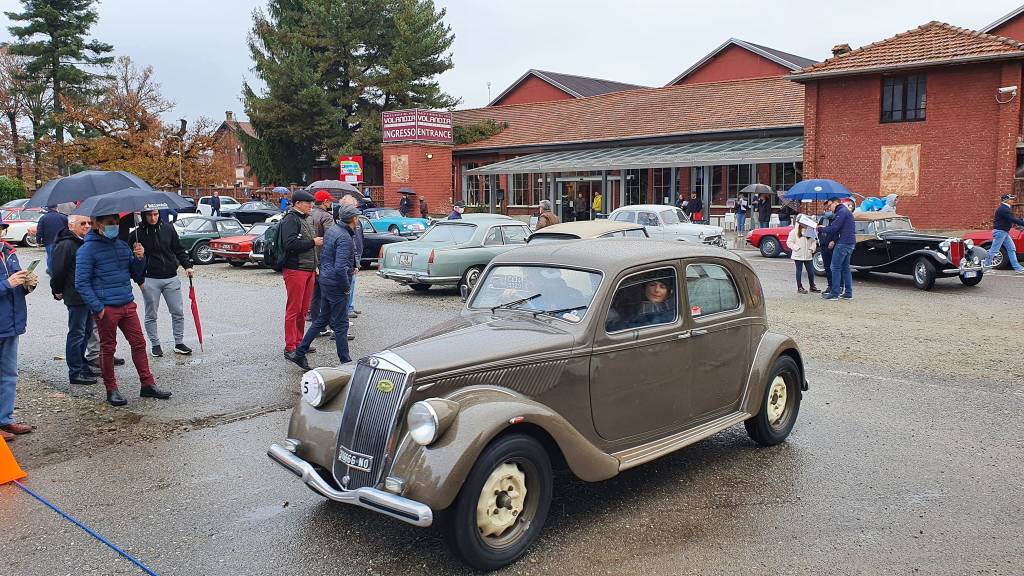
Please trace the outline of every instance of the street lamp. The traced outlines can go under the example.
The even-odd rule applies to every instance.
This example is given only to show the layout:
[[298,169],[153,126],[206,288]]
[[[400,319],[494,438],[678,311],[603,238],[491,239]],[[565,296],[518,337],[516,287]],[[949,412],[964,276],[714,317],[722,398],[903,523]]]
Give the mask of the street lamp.
[[183,171],[182,167],[183,155],[183,137],[186,130],[187,120],[182,118],[183,119],[179,119],[180,127],[177,133],[169,136],[169,138],[176,138],[179,142],[179,195],[182,195],[183,187]]

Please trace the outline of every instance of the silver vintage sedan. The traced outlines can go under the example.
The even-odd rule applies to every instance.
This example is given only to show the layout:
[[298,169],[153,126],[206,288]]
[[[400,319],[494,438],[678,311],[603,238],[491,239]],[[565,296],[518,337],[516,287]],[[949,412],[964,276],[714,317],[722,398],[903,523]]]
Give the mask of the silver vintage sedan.
[[609,215],[609,220],[634,223],[645,226],[651,239],[680,240],[700,244],[711,245],[725,248],[726,244],[722,227],[692,223],[683,211],[671,206],[647,204],[620,207]]

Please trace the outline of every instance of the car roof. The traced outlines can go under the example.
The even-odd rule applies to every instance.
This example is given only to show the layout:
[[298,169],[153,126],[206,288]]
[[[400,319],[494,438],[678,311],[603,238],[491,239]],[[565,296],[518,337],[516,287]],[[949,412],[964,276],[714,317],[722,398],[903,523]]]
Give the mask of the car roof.
[[725,249],[682,242],[627,238],[600,238],[560,243],[545,243],[538,245],[527,245],[506,252],[495,258],[492,262],[505,264],[520,263],[567,265],[600,270],[610,274],[616,274],[620,271],[642,263],[691,257],[716,257],[741,262],[742,258]]
[[895,212],[888,212],[873,211],[869,212],[855,212],[854,215],[855,220],[866,221],[872,221],[893,218],[908,218],[907,216],[894,213]]
[[464,214],[462,219],[450,220],[442,220],[437,222],[437,224],[469,224],[478,225],[501,224],[518,224],[524,226],[528,224],[504,215],[480,214],[475,214],[470,218],[466,218]]
[[467,214],[463,214],[461,219],[474,221],[483,220],[495,219],[508,220],[516,220],[516,219],[506,215],[501,214],[481,213],[471,213]]
[[623,206],[614,211],[638,211],[642,210],[649,211],[657,211],[665,209],[675,209],[674,206],[662,204],[637,204],[633,205]]
[[641,230],[646,227],[634,223],[604,220],[595,220],[591,221],[585,221],[569,222],[551,225],[538,230],[535,234],[539,235],[544,234],[569,234],[577,236],[581,238],[593,238],[610,232],[630,230]]

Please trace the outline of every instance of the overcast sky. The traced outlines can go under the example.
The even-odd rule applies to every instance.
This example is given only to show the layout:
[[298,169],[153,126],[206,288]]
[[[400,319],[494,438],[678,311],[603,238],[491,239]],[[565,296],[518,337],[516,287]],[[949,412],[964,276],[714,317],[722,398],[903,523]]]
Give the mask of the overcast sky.
[[[494,96],[530,68],[597,77],[650,86],[662,86],[731,36],[821,61],[830,54],[831,46],[844,42],[857,47],[934,20],[977,29],[1015,9],[1021,0],[987,0],[983,2],[956,0],[861,0],[857,2],[828,2],[805,0],[777,0],[770,2],[722,0],[434,0],[448,11],[447,20],[456,35],[453,51],[455,68],[439,77],[444,90],[462,99],[462,108],[484,106],[488,101],[488,81]],[[242,115],[240,89],[243,79],[252,77],[245,40],[251,24],[251,11],[266,0],[102,0],[93,36],[114,45],[117,54],[129,54],[137,63],[153,66],[166,96],[178,105],[166,118],[206,116],[220,120],[227,109]],[[0,41],[10,40],[8,19],[0,13]],[[2,0],[4,10],[20,10],[20,2]]]

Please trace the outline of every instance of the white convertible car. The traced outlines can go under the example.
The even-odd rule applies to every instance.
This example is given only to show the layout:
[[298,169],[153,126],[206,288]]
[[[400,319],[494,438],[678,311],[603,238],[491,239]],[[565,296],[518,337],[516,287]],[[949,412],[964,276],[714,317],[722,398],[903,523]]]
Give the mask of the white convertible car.
[[726,245],[722,228],[718,226],[705,225],[692,223],[682,210],[667,205],[641,204],[621,207],[612,212],[608,219],[612,221],[635,223],[645,227],[650,237],[655,239],[678,240],[721,247]]

